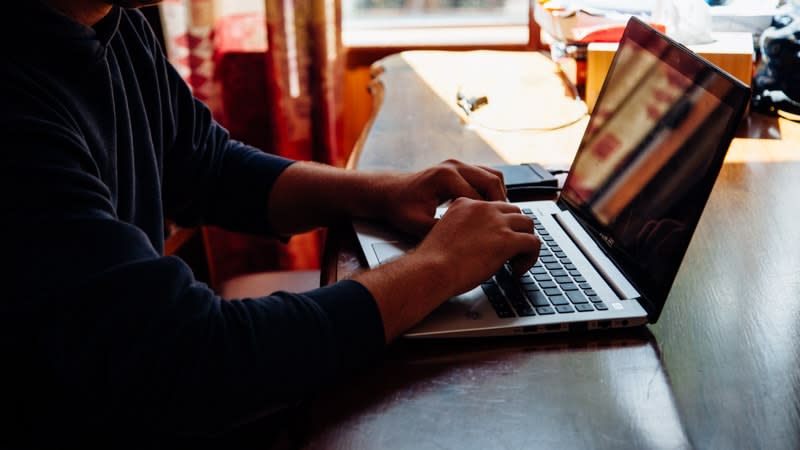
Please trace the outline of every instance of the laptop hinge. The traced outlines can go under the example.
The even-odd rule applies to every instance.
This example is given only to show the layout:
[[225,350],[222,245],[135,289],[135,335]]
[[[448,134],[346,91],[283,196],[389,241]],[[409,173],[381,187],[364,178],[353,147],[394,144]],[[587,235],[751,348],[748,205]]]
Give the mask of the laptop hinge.
[[553,218],[569,236],[582,253],[621,300],[632,299],[636,299],[641,297],[638,291],[627,280],[624,275],[603,252],[576,220],[568,211],[561,211],[561,212],[553,214]]

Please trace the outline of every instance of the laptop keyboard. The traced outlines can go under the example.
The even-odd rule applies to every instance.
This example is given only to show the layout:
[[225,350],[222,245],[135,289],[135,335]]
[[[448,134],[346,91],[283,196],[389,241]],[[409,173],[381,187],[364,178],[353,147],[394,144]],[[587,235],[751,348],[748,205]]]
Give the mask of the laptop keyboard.
[[533,219],[536,232],[542,243],[539,258],[529,272],[520,277],[514,277],[508,264],[481,286],[499,318],[508,318],[539,315],[566,314],[595,311],[604,311],[608,308],[558,245],[530,209],[523,208],[522,212]]

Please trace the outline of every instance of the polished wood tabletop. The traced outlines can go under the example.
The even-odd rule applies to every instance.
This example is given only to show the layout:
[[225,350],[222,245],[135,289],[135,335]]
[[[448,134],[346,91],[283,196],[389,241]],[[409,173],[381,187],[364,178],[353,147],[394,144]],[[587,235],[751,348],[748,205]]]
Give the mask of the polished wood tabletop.
[[[629,449],[800,449],[800,147],[800,125],[751,112],[734,141],[658,323],[632,330],[582,334],[437,341],[398,341],[379,363],[312,402],[305,429],[306,448],[363,449]],[[588,120],[551,63],[538,53],[465,52],[408,52],[386,58],[375,65],[373,118],[350,162],[358,170],[417,170],[451,157],[479,164],[538,162],[552,168],[568,168]],[[331,230],[325,276],[328,281],[345,278],[364,268],[350,229]],[[489,104],[469,116],[455,103],[458,95],[488,97]]]

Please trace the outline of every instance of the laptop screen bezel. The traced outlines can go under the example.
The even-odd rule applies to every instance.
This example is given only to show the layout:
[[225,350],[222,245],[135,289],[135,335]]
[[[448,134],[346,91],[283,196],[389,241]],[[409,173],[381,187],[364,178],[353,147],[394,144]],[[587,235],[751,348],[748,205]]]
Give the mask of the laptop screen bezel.
[[[750,97],[750,88],[711,63],[703,59],[689,49],[650,27],[633,16],[629,21],[620,42],[620,48],[629,40],[634,42],[637,46],[656,55],[667,46],[679,51],[670,53],[669,58],[660,60],[686,76],[702,69],[709,69],[731,84],[730,89],[725,95],[710,93],[731,108],[732,116],[712,157],[712,162],[709,169],[714,174],[707,186],[703,186],[702,192],[703,198],[701,211],[704,209],[722,165],[731,141],[745,110]],[[602,233],[593,226],[594,218],[578,205],[572,203],[562,194],[557,201],[560,208],[569,211],[579,222],[600,248],[604,251],[640,294],[639,302],[648,313],[648,321],[654,323],[658,320],[678,270],[678,266],[674,268],[674,273],[665,290],[657,291],[648,287],[649,283],[636,278],[637,271],[625,264],[623,259],[614,257],[616,252]],[[689,239],[685,248],[679,249],[681,253],[678,264],[682,261],[700,218],[701,213],[688,224],[690,228]],[[607,76],[601,89],[595,104],[595,111],[600,109],[596,107],[602,104],[604,95],[611,77]],[[565,182],[566,186],[574,169],[575,163],[584,149],[582,144],[576,154],[571,170]],[[616,54],[607,73],[611,75],[616,68],[618,59]],[[658,49],[653,48],[657,42]]]

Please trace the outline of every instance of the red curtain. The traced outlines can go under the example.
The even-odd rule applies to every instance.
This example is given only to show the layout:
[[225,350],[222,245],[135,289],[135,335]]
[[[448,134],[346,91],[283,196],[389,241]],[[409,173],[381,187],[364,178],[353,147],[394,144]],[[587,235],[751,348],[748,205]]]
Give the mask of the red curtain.
[[[298,0],[265,0],[258,8],[242,11],[240,0],[167,0],[162,6],[167,44],[171,60],[194,90],[195,94],[211,106],[216,118],[231,131],[233,137],[272,153],[300,160],[312,160],[343,166],[347,158],[342,148],[342,90],[344,71],[341,41],[341,8],[338,0],[327,0],[306,2]],[[204,227],[204,236],[212,285],[216,285],[236,275],[269,270],[308,269],[319,267],[323,233],[317,232],[296,236],[286,245],[275,240],[227,232],[214,228]],[[231,7],[236,14],[225,13],[226,2],[231,2]]]
[[341,8],[338,0],[307,1],[266,0],[268,42],[271,50],[266,54],[268,91],[272,94],[273,100],[271,104],[272,117],[275,124],[275,143],[278,148],[295,158],[320,161],[340,166],[344,155],[341,148],[343,130],[341,94],[344,74],[343,59],[341,55]]

